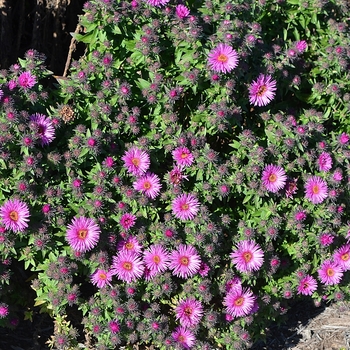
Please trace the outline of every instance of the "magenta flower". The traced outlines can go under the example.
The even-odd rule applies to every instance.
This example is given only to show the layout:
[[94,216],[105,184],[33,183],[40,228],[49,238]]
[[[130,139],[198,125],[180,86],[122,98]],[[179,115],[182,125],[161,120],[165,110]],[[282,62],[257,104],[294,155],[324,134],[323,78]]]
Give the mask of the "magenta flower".
[[196,339],[194,334],[188,329],[182,326],[180,326],[176,328],[172,334],[172,336],[173,340],[184,348],[189,349],[195,345],[195,343]]
[[313,204],[318,204],[322,202],[327,198],[328,194],[328,190],[327,183],[321,178],[317,176],[312,176],[306,181],[305,186],[305,197],[310,200]]
[[298,221],[303,221],[305,220],[307,216],[305,211],[303,210],[299,210],[301,211],[297,211],[294,216],[295,220]]
[[189,298],[185,300],[181,300],[175,309],[175,316],[182,326],[189,328],[198,325],[203,315],[203,308],[201,302],[193,298]]
[[335,251],[333,255],[334,262],[341,267],[343,271],[347,271],[350,270],[350,244],[345,244]]
[[154,174],[150,173],[138,178],[133,184],[134,189],[138,191],[142,192],[148,197],[152,199],[156,198],[159,195],[161,187],[160,180],[158,176]]
[[37,134],[39,139],[41,143],[41,145],[47,145],[52,142],[55,138],[55,130],[52,122],[51,119],[42,114],[36,113],[30,116],[30,121],[35,124],[35,125],[37,129]]
[[120,250],[124,250],[132,252],[137,254],[142,252],[142,246],[139,242],[136,237],[131,236],[126,239],[119,242],[118,241],[117,247],[118,251]]
[[124,213],[126,214],[123,214],[120,220],[120,224],[123,228],[124,230],[128,230],[135,225],[136,221],[136,216],[132,214],[128,213]]
[[150,164],[150,159],[148,153],[139,149],[135,147],[132,147],[131,149],[125,152],[123,157],[122,158],[125,167],[127,168],[128,172],[135,176],[140,176],[144,174],[149,168]]
[[33,87],[36,83],[36,77],[33,75],[28,71],[21,73],[18,78],[18,82],[19,86],[25,89],[28,89]]
[[108,323],[108,327],[111,333],[115,334],[119,332],[120,331],[120,327],[119,323],[115,320],[113,320]]
[[178,147],[172,151],[172,155],[174,160],[176,161],[177,165],[182,166],[189,166],[193,163],[194,159],[194,157],[190,151],[187,147]]
[[208,58],[208,64],[211,69],[216,72],[228,73],[237,67],[239,59],[238,54],[231,46],[221,43],[217,47],[210,51]]
[[255,271],[259,270],[263,263],[264,259],[264,254],[262,250],[258,244],[253,241],[247,240],[243,240],[238,243],[235,251],[230,254],[233,263],[237,269],[241,272],[248,272]]
[[322,171],[326,172],[330,170],[332,167],[332,159],[329,153],[325,152],[323,152],[319,157],[317,161],[318,162],[319,170]]
[[262,173],[262,182],[265,188],[269,191],[275,193],[277,192],[284,187],[287,181],[287,176],[283,168],[282,167],[270,164],[265,167]]
[[298,53],[302,53],[306,50],[308,46],[306,41],[304,40],[300,40],[302,41],[298,41],[295,45],[295,49],[296,49]]
[[179,19],[183,19],[187,17],[188,17],[189,13],[190,13],[189,9],[185,6],[181,4],[179,4],[178,6],[177,4],[175,11],[176,15]]
[[192,220],[197,214],[199,210],[199,202],[196,197],[192,196],[194,195],[184,193],[175,198],[172,202],[172,211],[174,216],[181,220]]
[[94,248],[97,244],[100,236],[101,231],[99,227],[92,218],[80,217],[78,218],[73,218],[72,222],[67,227],[66,239],[69,244],[75,251],[80,252],[84,252],[89,251]]
[[312,295],[313,293],[317,288],[317,283],[316,279],[309,275],[306,275],[300,280],[297,288],[297,294],[308,295]]
[[175,166],[168,174],[168,177],[171,184],[175,187],[180,184],[183,179],[188,180],[188,177],[182,173],[182,170],[183,168],[179,166]]
[[318,275],[321,282],[326,285],[333,285],[338,284],[341,280],[343,276],[343,271],[341,267],[337,264],[334,262],[330,260],[325,260],[318,271]]
[[264,106],[268,104],[274,98],[276,89],[276,81],[272,79],[271,75],[266,75],[260,74],[256,81],[252,82],[249,89],[249,102],[255,106]]
[[250,289],[248,288],[243,289],[241,285],[237,284],[232,288],[224,298],[223,305],[226,306],[226,312],[230,315],[234,317],[240,317],[248,315],[252,312],[255,302],[256,298]]
[[147,4],[152,5],[150,6],[160,7],[165,5],[171,0],[146,0]]
[[169,254],[165,248],[162,245],[156,244],[152,245],[143,253],[144,263],[148,271],[147,279],[150,279],[156,275],[161,273],[165,271],[168,267],[169,263]]
[[347,133],[342,133],[339,137],[339,143],[342,145],[346,145],[348,143],[350,139],[350,135],[346,134]]
[[169,260],[169,267],[172,271],[174,275],[179,277],[186,278],[192,277],[194,275],[199,271],[201,263],[201,259],[196,250],[193,246],[188,245],[180,244],[177,250],[170,253]]
[[102,288],[106,286],[107,285],[111,286],[112,276],[113,276],[111,272],[106,270],[101,269],[97,269],[91,276],[91,280],[92,284],[97,286],[98,288]]
[[0,303],[0,319],[5,318],[9,313],[9,309],[8,305],[4,303]]
[[144,266],[141,260],[140,256],[133,252],[125,250],[120,250],[118,255],[113,257],[113,263],[111,267],[112,273],[117,276],[117,278],[123,281],[130,283],[134,281],[142,276],[144,271]]
[[334,240],[334,236],[332,234],[328,233],[322,233],[319,238],[319,241],[322,246],[325,247],[329,246]]
[[28,227],[28,223],[30,214],[27,204],[17,199],[7,200],[0,208],[0,215],[2,222],[6,229],[11,230],[15,232],[22,232]]

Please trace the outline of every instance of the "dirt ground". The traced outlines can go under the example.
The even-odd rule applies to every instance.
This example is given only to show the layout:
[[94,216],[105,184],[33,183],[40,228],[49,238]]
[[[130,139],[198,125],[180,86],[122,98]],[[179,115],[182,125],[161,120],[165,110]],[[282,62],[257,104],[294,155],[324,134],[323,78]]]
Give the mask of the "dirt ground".
[[[296,304],[287,314],[288,320],[285,324],[278,326],[271,326],[267,331],[268,336],[265,344],[261,342],[254,344],[251,350],[350,350],[350,304],[341,302],[330,306],[321,306],[317,308],[310,302],[303,301]],[[47,315],[37,315],[32,322],[26,321],[21,322],[15,330],[0,328],[0,350],[46,350],[49,348],[45,344],[47,340],[53,333],[53,323]]]

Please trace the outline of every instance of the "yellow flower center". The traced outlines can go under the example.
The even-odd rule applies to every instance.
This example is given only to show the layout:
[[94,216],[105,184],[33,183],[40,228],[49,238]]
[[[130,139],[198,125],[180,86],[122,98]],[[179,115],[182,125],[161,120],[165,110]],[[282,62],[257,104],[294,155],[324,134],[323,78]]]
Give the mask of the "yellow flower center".
[[188,257],[181,257],[180,260],[180,264],[183,265],[187,266],[189,265],[189,261]]
[[313,195],[314,194],[319,194],[320,190],[319,186],[318,185],[314,185],[312,188]]
[[146,191],[147,190],[151,188],[151,183],[149,181],[145,181],[143,185],[143,187]]
[[270,182],[275,182],[277,180],[277,176],[274,174],[270,174],[269,179],[268,177],[269,181]]
[[226,63],[228,60],[228,58],[225,54],[221,53],[218,57],[217,59],[219,62]]
[[133,158],[131,162],[134,164],[132,165],[139,166],[140,164],[140,159],[138,158]]
[[134,244],[131,242],[129,242],[125,244],[125,248],[128,250],[132,250],[134,248]]
[[240,307],[238,306],[242,306],[244,301],[244,298],[242,297],[237,298],[234,302],[234,305]]
[[341,259],[344,261],[348,261],[350,257],[348,253],[343,253],[345,254],[341,255]]
[[181,207],[182,210],[188,210],[189,209],[189,205],[185,203],[186,204],[182,204]]
[[153,258],[153,261],[157,264],[159,264],[161,260],[159,256],[157,255],[156,254]]
[[334,276],[335,273],[333,269],[332,268],[328,268],[326,272],[327,276],[331,277]]
[[18,221],[18,212],[13,210],[14,211],[11,211],[9,215],[10,219],[14,221]]
[[132,270],[132,263],[130,262],[124,262],[122,265],[125,270],[130,271]]
[[107,278],[107,276],[104,272],[100,272],[99,275],[99,279],[104,280],[108,279]]
[[243,258],[246,263],[250,262],[252,260],[253,256],[250,252],[244,252],[243,254]]
[[78,230],[78,238],[81,239],[85,239],[87,235],[88,231],[87,229],[82,229]]
[[267,90],[267,87],[265,85],[261,85],[263,86],[260,86],[257,92],[257,96],[261,97],[262,96],[264,95]]

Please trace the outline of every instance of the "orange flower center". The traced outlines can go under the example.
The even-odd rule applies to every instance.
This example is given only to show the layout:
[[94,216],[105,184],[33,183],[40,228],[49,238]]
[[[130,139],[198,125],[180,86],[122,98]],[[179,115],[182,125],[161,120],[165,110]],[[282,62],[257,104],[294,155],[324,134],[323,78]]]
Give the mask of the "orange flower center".
[[144,189],[147,190],[151,188],[151,183],[149,181],[145,181],[143,185]]
[[125,270],[130,271],[132,270],[132,263],[130,262],[124,262],[122,265]]
[[267,90],[267,87],[265,85],[261,85],[263,86],[260,86],[257,92],[257,96],[261,97],[262,96],[264,95]]
[[243,254],[243,258],[246,263],[250,262],[252,260],[253,256],[250,252],[244,252]]
[[228,60],[228,58],[225,54],[221,53],[218,57],[217,59],[219,62],[226,63]]
[[320,190],[319,186],[318,185],[314,185],[312,188],[313,195],[314,194],[319,194]]
[[344,261],[348,261],[350,257],[348,253],[344,253],[341,257],[342,260]]
[[131,162],[134,164],[132,165],[139,166],[140,164],[140,159],[138,158],[133,158]]
[[269,181],[270,182],[275,182],[277,180],[277,176],[274,174],[270,174],[269,179],[268,177]]
[[82,229],[78,230],[78,238],[81,239],[85,239],[87,235],[88,231],[87,229]]
[[332,268],[328,268],[326,272],[328,274],[326,275],[330,277],[334,276],[335,273],[333,269]]
[[125,248],[129,250],[132,250],[134,248],[134,244],[131,242],[129,242],[125,244]]
[[156,254],[153,258],[153,261],[157,264],[159,264],[161,260],[159,256],[157,255]]
[[104,280],[108,279],[107,278],[107,275],[105,273],[101,272],[99,274],[99,279]]
[[240,307],[238,306],[242,306],[244,301],[244,298],[242,297],[237,298],[234,302],[234,305]]
[[181,158],[184,159],[188,157],[188,154],[186,153],[181,153]]
[[189,205],[185,203],[186,204],[182,204],[181,207],[182,210],[188,210],[189,209]]
[[18,212],[13,210],[14,211],[11,211],[9,215],[10,219],[14,221],[18,221]]
[[193,311],[191,307],[187,307],[184,309],[184,313],[188,316],[191,316],[192,312]]
[[178,337],[178,341],[182,343],[184,343],[186,340],[185,336],[181,335]]
[[189,265],[189,261],[188,257],[183,256],[183,257],[180,258],[180,264],[183,265],[187,266]]

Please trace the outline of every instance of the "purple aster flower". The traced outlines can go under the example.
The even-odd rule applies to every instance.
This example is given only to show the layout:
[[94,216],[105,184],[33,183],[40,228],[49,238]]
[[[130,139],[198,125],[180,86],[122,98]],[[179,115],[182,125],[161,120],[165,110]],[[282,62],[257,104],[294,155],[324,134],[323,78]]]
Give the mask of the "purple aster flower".
[[160,7],[165,5],[171,0],[146,0],[147,4],[152,5],[150,6]]
[[272,79],[271,75],[266,75],[260,74],[256,81],[252,82],[249,89],[249,97],[250,103],[256,106],[264,106],[270,103],[270,101],[274,98],[276,89],[276,81]]
[[287,176],[283,168],[282,167],[270,164],[265,167],[262,173],[262,182],[266,189],[271,192],[275,193],[277,192],[284,187],[287,181]]
[[136,253],[141,253],[142,249],[142,246],[139,242],[136,237],[131,236],[119,242],[118,241],[117,247],[118,251],[121,250],[125,250]]
[[304,40],[303,40],[296,42],[295,47],[295,48],[298,53],[302,53],[306,50],[308,46],[306,41]]
[[184,348],[189,349],[195,345],[195,343],[196,339],[194,334],[188,329],[182,326],[180,326],[176,328],[172,334],[172,336],[173,340]]
[[106,286],[107,285],[111,286],[112,276],[113,276],[111,272],[106,270],[101,269],[97,269],[91,276],[91,280],[92,284],[96,285],[98,288],[102,288]]
[[151,173],[147,173],[147,174],[138,178],[133,184],[134,189],[138,191],[142,192],[148,197],[152,199],[156,198],[159,194],[160,193],[161,185],[159,177],[156,175]]
[[176,161],[177,165],[182,166],[182,167],[189,166],[193,163],[194,159],[194,157],[190,151],[187,147],[179,147],[175,149],[172,152],[173,159]]
[[223,305],[226,306],[226,312],[230,315],[234,317],[240,317],[248,315],[252,312],[255,302],[256,298],[252,292],[249,288],[244,288],[239,283],[232,288],[224,298]]
[[18,78],[18,82],[19,86],[25,89],[29,89],[33,87],[36,83],[36,77],[33,75],[28,71],[21,73]]
[[122,159],[124,162],[124,166],[127,168],[128,172],[135,176],[140,176],[144,174],[149,169],[150,163],[150,159],[148,153],[139,149],[133,146],[130,150],[126,151]]
[[52,142],[55,138],[55,131],[54,126],[51,120],[51,119],[44,115],[42,114],[36,113],[30,116],[30,121],[34,124],[37,129],[37,135],[41,142],[41,145],[47,145]]
[[237,269],[241,272],[248,272],[255,271],[259,270],[263,263],[264,259],[264,254],[262,250],[258,244],[253,241],[247,240],[243,240],[238,243],[236,249],[230,255],[233,263]]
[[175,316],[182,326],[189,328],[198,324],[203,316],[203,308],[201,302],[193,298],[189,298],[185,300],[181,300],[178,304],[175,309]]
[[300,280],[297,289],[297,294],[308,295],[312,295],[313,293],[317,288],[317,281],[312,276],[308,275],[306,275]]
[[333,255],[334,262],[339,265],[342,269],[343,271],[347,271],[350,270],[350,244],[345,244],[336,250]]
[[318,271],[318,275],[321,282],[326,285],[333,285],[338,284],[341,280],[343,276],[343,271],[341,267],[337,264],[334,262],[330,260],[325,260]]
[[325,172],[329,171],[332,167],[332,159],[329,153],[325,152],[323,152],[319,157],[317,161],[318,162],[319,170],[321,171],[325,171]]
[[6,229],[11,230],[15,232],[22,232],[28,227],[28,223],[30,214],[27,204],[17,199],[7,200],[0,208],[0,215],[2,222]]
[[0,303],[0,319],[5,318],[9,313],[9,307],[8,305],[4,303]]
[[178,218],[182,220],[192,220],[197,214],[199,210],[199,202],[196,197],[192,196],[194,195],[184,193],[175,198],[172,202],[172,207],[173,215]]
[[117,276],[119,280],[125,281],[129,283],[135,281],[143,275],[144,270],[144,266],[141,259],[139,255],[133,252],[125,250],[121,250],[118,255],[113,257],[113,263],[111,267],[112,273]]
[[168,268],[169,262],[169,253],[162,245],[156,244],[150,246],[143,254],[143,258],[145,266],[149,272],[147,276],[149,280],[154,277],[154,276],[163,272]]
[[201,259],[196,250],[193,246],[180,244],[177,250],[170,253],[169,260],[169,267],[172,271],[174,275],[179,277],[186,278],[192,277],[194,275],[199,271],[201,263]]
[[321,178],[317,176],[312,176],[306,181],[305,186],[305,197],[310,200],[313,204],[318,204],[322,202],[327,198],[328,194],[328,190],[327,183]]
[[231,46],[221,43],[209,53],[208,58],[208,64],[211,69],[216,72],[228,73],[237,67],[239,59],[238,54]]
[[71,247],[78,252],[84,252],[92,250],[98,243],[101,231],[99,227],[92,218],[80,217],[78,218],[73,218],[72,222],[67,227],[66,239]]
[[183,19],[187,17],[188,17],[189,13],[190,13],[189,9],[185,6],[181,4],[177,5],[175,10],[176,14],[176,15],[179,19]]
[[120,220],[120,224],[123,228],[124,230],[128,230],[135,225],[136,220],[136,216],[132,214],[128,213],[124,213],[126,214],[123,214]]

